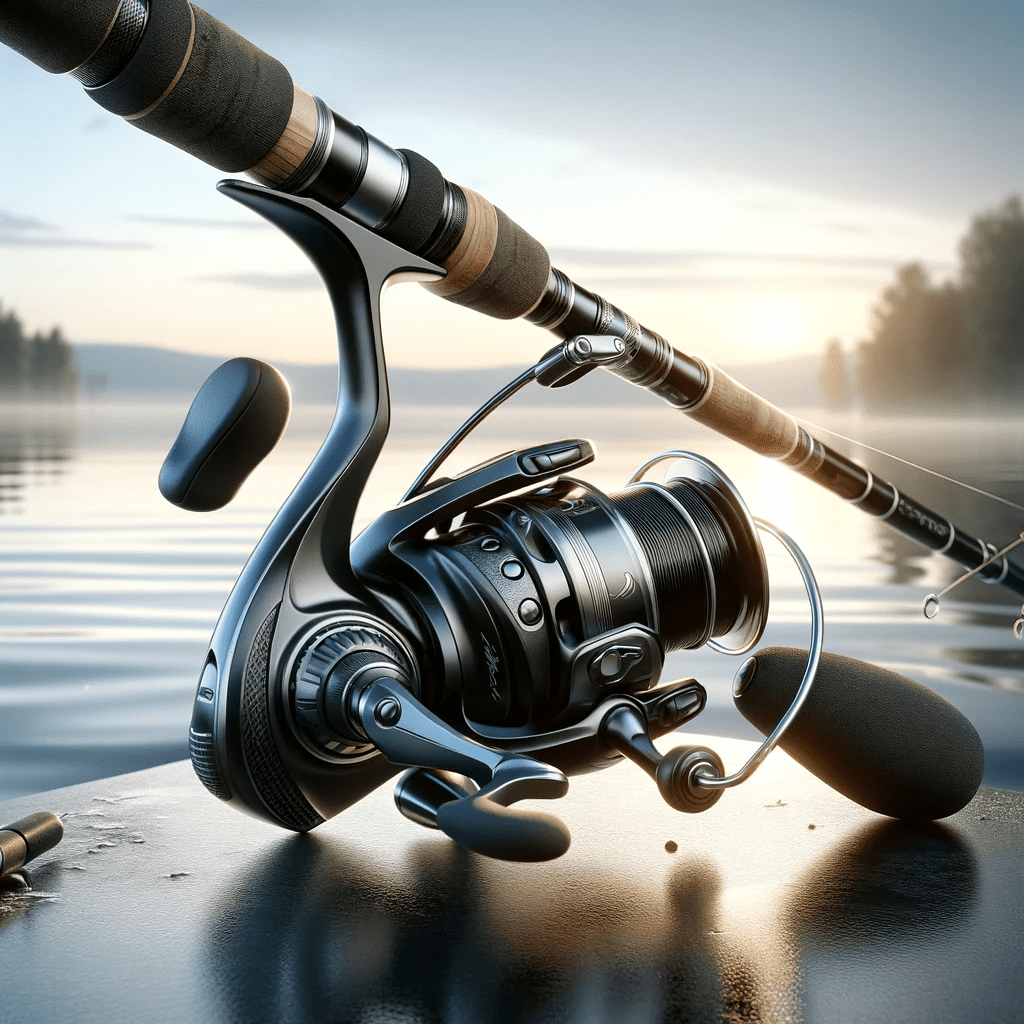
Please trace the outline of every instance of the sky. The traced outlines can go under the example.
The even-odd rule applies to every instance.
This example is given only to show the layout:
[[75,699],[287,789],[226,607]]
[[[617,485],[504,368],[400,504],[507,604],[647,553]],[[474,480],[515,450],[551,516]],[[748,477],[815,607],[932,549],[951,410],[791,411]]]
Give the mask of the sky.
[[[921,261],[937,282],[957,276],[959,243],[973,216],[1024,190],[1024,67],[1024,2],[804,2],[737,0],[611,3],[451,0],[443,9],[404,1],[358,4],[328,0],[207,0],[205,8],[283,62],[296,82],[391,146],[419,150],[450,179],[484,194],[546,245],[556,265],[689,352],[731,366],[820,350],[834,336],[850,351],[870,333],[872,304],[902,262]],[[0,45],[0,304],[17,312],[31,331],[58,324],[72,341],[148,344],[212,354],[320,364],[334,359],[333,318],[322,286],[292,242],[214,190],[220,173],[96,107],[73,79],[48,74]],[[416,284],[401,284],[384,295],[385,345],[391,364],[424,367],[528,364],[550,344],[550,337],[523,322],[497,322],[432,297]]]

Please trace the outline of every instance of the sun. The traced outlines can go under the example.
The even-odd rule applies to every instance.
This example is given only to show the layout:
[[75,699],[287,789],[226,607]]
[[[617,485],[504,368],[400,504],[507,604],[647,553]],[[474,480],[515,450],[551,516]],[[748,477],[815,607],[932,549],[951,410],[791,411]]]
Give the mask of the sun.
[[751,316],[750,325],[752,340],[764,348],[774,350],[791,348],[797,340],[800,328],[800,319],[796,310],[790,306],[779,304],[767,304],[756,308]]

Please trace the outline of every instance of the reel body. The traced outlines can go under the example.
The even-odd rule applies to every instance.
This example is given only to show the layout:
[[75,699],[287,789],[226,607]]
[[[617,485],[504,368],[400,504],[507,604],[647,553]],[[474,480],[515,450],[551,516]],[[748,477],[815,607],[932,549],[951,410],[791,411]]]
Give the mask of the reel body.
[[[712,463],[692,453],[672,453],[678,474],[660,484],[637,477],[611,495],[571,475],[595,458],[590,442],[573,438],[501,455],[452,479],[419,480],[405,500],[351,539],[355,508],[388,432],[389,404],[379,313],[381,288],[398,277],[435,278],[444,272],[315,202],[228,181],[220,189],[276,224],[303,248],[325,280],[336,315],[340,361],[337,415],[319,452],[255,549],[226,603],[196,691],[189,748],[198,777],[213,795],[273,824],[302,832],[341,812],[408,766],[395,794],[401,813],[483,854],[514,860],[550,859],[568,849],[569,833],[556,817],[513,806],[520,800],[562,796],[570,775],[603,769],[628,756],[655,778],[666,801],[683,811],[704,810],[733,782],[713,752],[683,747],[662,756],[651,742],[699,714],[707,698],[699,682],[661,682],[665,652],[709,645],[729,653],[748,652],[762,635],[768,608],[767,569],[754,521],[732,484]],[[234,361],[217,370],[200,392],[160,476],[161,491],[181,506],[207,510],[226,502],[282,432],[289,402],[278,374],[254,361]],[[619,348],[568,343],[536,367],[538,378],[558,386],[617,356]],[[786,719],[806,696],[821,651],[818,643]],[[757,755],[761,761],[786,726],[779,726]]]

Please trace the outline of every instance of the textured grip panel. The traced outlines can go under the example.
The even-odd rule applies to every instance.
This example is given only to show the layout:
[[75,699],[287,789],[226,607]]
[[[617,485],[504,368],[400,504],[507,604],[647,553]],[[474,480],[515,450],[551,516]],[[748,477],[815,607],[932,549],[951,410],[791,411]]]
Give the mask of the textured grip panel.
[[[933,691],[902,676],[870,664],[833,654],[823,654],[817,675],[806,702],[779,744],[796,760],[836,790],[865,807],[888,816],[913,820],[934,820],[953,814],[971,801],[981,783],[985,753],[976,729],[955,707]],[[808,656],[807,651],[784,648],[767,648],[757,653],[752,677],[735,701],[743,716],[767,736],[786,712],[802,679]]]
[[279,605],[266,618],[255,636],[245,668],[241,706],[242,743],[245,761],[255,788],[261,799],[284,826],[298,832],[310,831],[325,820],[307,801],[287,771],[274,744],[269,718],[268,679],[270,650]]
[[0,6],[0,40],[48,72],[62,74],[72,71],[90,58],[101,45],[115,19],[121,0],[5,0]]
[[185,0],[151,0],[150,16],[140,47],[120,75],[88,92],[103,107],[134,122],[139,127],[223,171],[238,172],[257,164],[274,146],[283,133],[291,114],[294,92],[291,77],[285,67],[200,8],[194,8]]
[[101,106],[119,116],[131,116],[155,106],[175,84],[191,52],[195,28],[192,8],[187,0],[149,0],[149,14],[141,42],[127,65],[113,78],[86,91]]
[[196,775],[207,790],[218,799],[229,800],[231,794],[217,768],[214,743],[212,734],[189,729],[189,750],[191,762]]

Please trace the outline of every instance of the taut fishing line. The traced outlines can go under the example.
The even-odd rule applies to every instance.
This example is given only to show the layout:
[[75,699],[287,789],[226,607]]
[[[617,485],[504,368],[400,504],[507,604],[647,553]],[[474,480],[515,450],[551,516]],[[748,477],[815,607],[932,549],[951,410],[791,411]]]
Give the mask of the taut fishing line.
[[[1003,497],[908,460],[800,417],[793,417],[801,423],[882,456],[1005,505],[1023,513],[1024,506]],[[922,603],[923,614],[929,619],[936,617],[940,610],[940,598],[951,590],[1024,542],[1024,531],[1016,538],[997,552],[992,545],[988,545],[994,553],[974,569],[962,575],[937,594],[933,593],[927,594]],[[1024,639],[1024,604],[1020,616],[1013,624],[1012,630],[1016,639]]]

